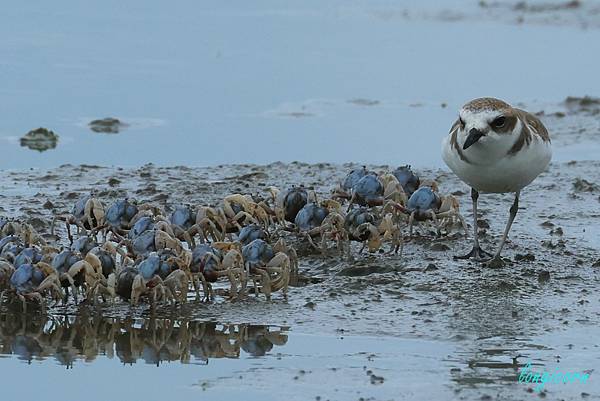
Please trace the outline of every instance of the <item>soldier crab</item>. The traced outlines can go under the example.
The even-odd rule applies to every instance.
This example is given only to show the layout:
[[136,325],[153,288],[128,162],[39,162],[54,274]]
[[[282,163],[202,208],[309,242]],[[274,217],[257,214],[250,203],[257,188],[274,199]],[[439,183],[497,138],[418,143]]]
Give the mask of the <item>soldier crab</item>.
[[419,221],[432,220],[436,229],[437,235],[441,235],[440,225],[438,219],[442,219],[445,224],[452,223],[456,218],[460,221],[466,235],[467,229],[464,219],[460,214],[458,201],[453,195],[441,196],[437,193],[437,184],[433,182],[426,186],[422,186],[413,193],[408,202],[407,209],[410,214],[409,223],[409,235],[412,236],[414,221]]
[[33,300],[37,301],[44,312],[46,307],[43,295],[47,290],[51,291],[55,300],[59,301],[62,297],[62,292],[60,288],[60,283],[58,279],[58,275],[54,269],[46,263],[41,262],[34,265],[27,263],[22,265],[14,271],[10,279],[10,284],[16,295],[22,301],[23,312],[25,313],[27,309],[27,300]]
[[[261,286],[260,291],[265,295],[267,299],[271,299],[271,293],[275,291],[282,290],[284,299],[287,299],[287,292],[290,275],[290,261],[288,256],[282,252],[275,253],[270,245],[261,239],[257,239],[242,248],[242,252],[245,263],[246,269],[253,281],[256,296],[258,296],[258,290],[257,282],[260,282]],[[277,276],[274,278],[270,277],[273,273]]]
[[51,225],[51,234],[54,235],[54,228],[56,220],[61,220],[65,222],[68,238],[71,243],[74,241],[71,233],[71,225],[75,225],[77,228],[79,236],[82,232],[87,232],[87,230],[92,230],[97,229],[104,224],[105,212],[103,204],[97,199],[89,195],[85,195],[76,202],[70,214],[56,215],[53,219]]

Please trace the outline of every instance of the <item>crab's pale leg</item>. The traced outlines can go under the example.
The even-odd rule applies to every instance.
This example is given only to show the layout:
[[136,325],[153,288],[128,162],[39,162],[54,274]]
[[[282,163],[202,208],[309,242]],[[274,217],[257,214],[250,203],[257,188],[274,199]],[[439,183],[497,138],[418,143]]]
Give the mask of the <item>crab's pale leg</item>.
[[267,300],[270,300],[271,296],[271,281],[269,273],[265,270],[261,268],[255,268],[255,269],[258,273],[260,275],[261,287],[261,292],[265,294]]
[[17,295],[22,302],[22,306],[23,316],[26,315],[27,311],[27,302],[25,297],[21,294],[16,293],[18,294]]
[[203,288],[204,294],[204,299],[207,303],[211,301],[211,295],[212,289],[208,282],[203,274],[204,273],[199,273],[199,276],[201,280]]
[[416,212],[417,211],[413,211],[410,215],[408,224],[409,226],[409,236],[412,237],[413,235],[413,228]]
[[430,209],[428,213],[431,218],[436,229],[436,232],[438,237],[441,236],[441,229],[436,215],[434,211]]

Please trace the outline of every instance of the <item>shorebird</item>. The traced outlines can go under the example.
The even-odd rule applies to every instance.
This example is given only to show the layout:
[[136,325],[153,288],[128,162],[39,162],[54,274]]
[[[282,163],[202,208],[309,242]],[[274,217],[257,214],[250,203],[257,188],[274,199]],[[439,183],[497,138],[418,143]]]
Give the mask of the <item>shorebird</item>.
[[[459,116],[442,145],[442,156],[449,168],[463,181],[471,187],[471,196],[473,204],[473,220],[474,228],[473,248],[467,255],[455,257],[461,259],[473,258],[480,261],[489,262],[490,267],[503,265],[500,255],[518,210],[520,192],[536,178],[548,166],[552,154],[550,137],[546,128],[537,117],[525,111],[513,107],[503,101],[493,98],[478,98],[467,103],[459,110]],[[480,192],[487,193],[514,193],[515,197],[500,245],[493,256],[481,249],[478,239],[477,204]]]

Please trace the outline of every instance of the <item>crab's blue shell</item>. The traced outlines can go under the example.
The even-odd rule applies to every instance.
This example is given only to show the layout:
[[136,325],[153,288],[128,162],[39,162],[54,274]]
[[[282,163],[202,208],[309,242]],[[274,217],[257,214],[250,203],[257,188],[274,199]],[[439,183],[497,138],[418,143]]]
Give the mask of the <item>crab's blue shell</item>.
[[403,188],[406,194],[410,196],[416,191],[420,184],[420,180],[418,176],[411,170],[411,166],[405,165],[406,166],[401,166],[394,170],[393,174],[397,179]]
[[146,231],[154,229],[154,223],[151,217],[145,216],[140,218],[139,218],[129,232],[127,236],[131,239],[134,239]]
[[296,225],[300,231],[308,231],[314,228],[319,227],[328,214],[328,210],[314,203],[311,203],[304,206],[298,213],[294,221]]
[[156,230],[146,230],[139,235],[133,240],[132,245],[133,250],[136,255],[145,255],[151,252],[156,251],[155,240]]
[[370,204],[375,201],[382,198],[384,193],[384,189],[383,185],[377,176],[373,174],[367,174],[359,180],[353,188],[353,193],[357,195],[355,198],[358,203],[363,205]]
[[352,190],[359,180],[369,173],[365,166],[361,168],[353,170],[347,175],[342,183],[342,189],[346,191]]
[[176,207],[170,217],[170,222],[175,225],[187,230],[194,224],[194,217],[192,212],[189,207],[182,205]]
[[284,216],[286,221],[293,222],[295,219],[299,211],[307,204],[308,200],[308,194],[305,188],[301,187],[292,187],[284,194],[283,201]]
[[438,195],[429,187],[421,187],[414,192],[411,196],[408,201],[407,208],[410,212],[416,211],[417,212],[425,212],[429,210],[434,210],[439,208],[441,201]]
[[190,268],[193,273],[202,272],[208,281],[215,281],[216,279],[215,273],[218,268],[218,262],[211,258],[206,257],[207,253],[211,253],[215,255],[217,259],[222,260],[222,255],[220,251],[208,244],[198,244],[192,252],[192,262]]
[[257,239],[242,247],[242,254],[245,262],[250,265],[251,268],[263,266],[270,261],[273,257],[274,253],[270,245],[261,239]]
[[95,240],[91,237],[85,236],[83,236],[74,241],[72,245],[71,244],[71,249],[74,251],[80,252],[84,255],[85,255],[92,249],[98,246],[98,245]]
[[160,267],[161,263],[160,257],[156,253],[152,252],[144,259],[138,264],[138,269],[140,273],[145,280],[150,280],[158,271]]
[[107,210],[105,216],[106,220],[111,226],[116,227],[120,227],[126,224],[137,214],[138,210],[137,205],[130,203],[128,199],[124,199],[115,201]]
[[264,229],[258,225],[252,224],[247,226],[243,227],[238,236],[238,240],[242,245],[246,245],[256,239],[261,239],[266,240],[268,236]]
[[79,199],[75,204],[72,209],[72,214],[77,220],[81,220],[84,216],[85,210],[85,206],[87,202],[87,201],[91,199],[91,195],[85,195]]
[[36,248],[25,248],[17,255],[15,259],[13,264],[16,269],[23,264],[27,263],[34,264],[40,262],[42,258],[41,252]]

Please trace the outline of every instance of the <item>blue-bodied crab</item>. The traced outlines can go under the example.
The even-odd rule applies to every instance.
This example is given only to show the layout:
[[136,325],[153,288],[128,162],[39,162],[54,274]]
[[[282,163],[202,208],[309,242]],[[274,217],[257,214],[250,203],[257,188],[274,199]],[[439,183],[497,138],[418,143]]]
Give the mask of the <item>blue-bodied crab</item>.
[[49,291],[57,303],[63,296],[57,272],[49,265],[43,262],[35,264],[26,263],[19,266],[13,273],[10,279],[10,286],[22,303],[23,312],[26,313],[27,307],[27,301],[32,300],[36,301],[42,308],[45,313],[46,306],[43,294]]
[[[258,207],[250,195],[234,194],[226,196],[223,200],[223,210],[227,219],[227,232],[236,232],[242,229],[242,225],[255,224],[259,224],[258,220],[254,215]],[[263,220],[260,224],[264,224]]]
[[299,211],[307,204],[309,199],[307,190],[302,186],[293,186],[285,191],[279,192],[274,189],[271,189],[272,195],[276,197],[275,202],[275,213],[279,222],[283,224],[283,221],[294,222]]
[[[187,289],[188,282],[186,273],[182,270],[177,269],[166,259],[162,259],[158,253],[152,252],[137,265],[138,272],[133,279],[132,283],[130,300],[132,305],[136,306],[141,295],[151,292],[151,305],[154,306],[157,301],[174,301],[177,299],[173,289],[178,288],[180,293],[179,300],[183,302],[188,293],[182,289]],[[164,280],[161,275],[166,276]],[[180,294],[184,294],[183,298]]]
[[404,165],[406,166],[401,166],[396,169],[392,173],[397,179],[403,188],[404,192],[410,197],[417,189],[420,185],[420,180],[418,176],[413,172],[410,165]]
[[378,174],[368,170],[364,167],[358,170],[353,170],[347,175],[340,188],[334,189],[334,198],[350,200],[348,210],[355,204],[363,206],[381,206],[387,201],[392,201],[404,205],[407,199],[405,192],[401,184],[393,174],[389,173]]
[[188,273],[180,267],[175,254],[168,252],[152,252],[138,262],[136,266],[123,268],[117,272],[110,273],[106,280],[98,281],[90,290],[91,298],[95,303],[100,295],[104,298],[108,297],[112,302],[117,295],[130,301],[133,306],[137,305],[142,295],[149,295],[152,308],[159,302],[164,301],[168,302],[173,301],[185,302],[187,298],[188,282]]
[[218,241],[224,240],[227,230],[227,218],[222,208],[215,208],[208,206],[201,206],[197,208],[195,223],[188,231],[192,239],[196,234],[201,234],[201,242]]
[[[102,273],[102,263],[98,257],[89,251],[83,258],[81,253],[66,249],[54,256],[51,266],[56,271],[62,287],[67,289],[70,287],[72,290],[75,302],[78,303],[78,288],[83,286],[84,282],[89,287],[93,287],[98,280],[102,280],[104,277]],[[65,292],[65,296],[68,297],[68,292]]]
[[252,224],[250,225],[244,226],[238,235],[237,241],[239,241],[242,245],[246,245],[256,239],[262,239],[268,241],[269,237],[268,233],[260,226],[256,224]]
[[351,170],[345,178],[341,181],[337,187],[332,190],[332,197],[335,199],[343,199],[350,200],[352,196],[352,190],[361,178],[372,172],[368,171],[365,165],[360,168]]
[[161,215],[161,211],[155,207],[150,205],[139,205],[135,199],[126,198],[115,201],[106,209],[105,218],[105,224],[93,230],[90,235],[95,235],[95,233],[101,230],[104,230],[104,237],[107,237],[108,232],[111,232],[120,236],[124,236],[135,224],[140,217],[151,215]]
[[[275,291],[281,290],[284,298],[287,299],[287,293],[290,276],[290,258],[283,252],[274,253],[273,248],[266,242],[261,239],[257,239],[242,248],[242,253],[247,273],[253,279],[255,293],[258,297],[259,289],[256,282],[260,282],[260,291],[265,295],[267,299],[271,299],[271,293]],[[275,277],[271,277],[274,273]]]
[[172,236],[166,231],[160,229],[155,225],[151,225],[150,228],[133,237],[132,239],[127,239],[123,238],[119,244],[119,248],[122,245],[126,245],[128,250],[135,256],[145,256],[152,252],[159,251],[165,249],[173,249],[177,254],[181,254],[183,247],[180,241]]
[[70,214],[56,215],[53,219],[51,225],[51,234],[54,235],[54,228],[57,220],[61,220],[65,222],[68,238],[71,243],[73,242],[73,237],[71,233],[71,225],[76,225],[78,235],[85,233],[89,230],[94,230],[104,225],[105,213],[103,203],[91,195],[85,195],[78,200],[73,207]]
[[364,207],[354,208],[346,216],[344,225],[350,240],[363,243],[359,253],[361,253],[366,246],[371,253],[379,250],[384,242],[389,242],[393,245],[388,253],[397,253],[402,251],[403,241],[400,225],[399,212],[396,205],[392,203],[388,203],[379,211],[374,210]]
[[[200,300],[199,293],[198,279],[202,282],[204,292],[204,296],[203,300],[209,301],[214,299],[214,292],[211,284],[217,281],[219,277],[227,276],[231,284],[230,295],[238,294],[238,284],[243,290],[245,287],[245,277],[241,264],[238,245],[225,246],[226,243],[217,243],[213,244],[201,244],[195,247],[191,255],[190,271],[193,278],[192,282],[196,293],[196,298]],[[224,257],[223,252],[226,252]]]
[[170,217],[171,228],[174,238],[178,239],[187,243],[190,249],[192,249],[196,246],[192,235],[190,235],[190,229],[196,224],[196,215],[190,206],[184,205],[176,206]]
[[300,235],[306,238],[315,249],[320,249],[313,241],[312,237],[321,235],[321,225],[329,213],[328,209],[317,204],[315,200],[312,202],[308,203],[298,212],[294,221],[297,230]]
[[[467,227],[463,217],[459,214],[459,204],[457,199],[453,195],[442,196],[437,193],[437,183],[432,181],[424,184],[411,195],[407,205],[407,210],[410,214],[409,223],[409,235],[412,236],[414,221],[419,221],[432,220],[436,229],[437,235],[441,235],[441,226],[453,223],[455,219],[459,220],[467,236]],[[439,223],[439,219],[442,219],[442,224]]]

